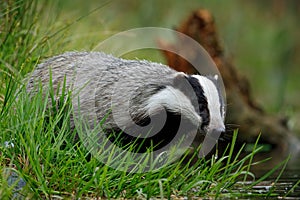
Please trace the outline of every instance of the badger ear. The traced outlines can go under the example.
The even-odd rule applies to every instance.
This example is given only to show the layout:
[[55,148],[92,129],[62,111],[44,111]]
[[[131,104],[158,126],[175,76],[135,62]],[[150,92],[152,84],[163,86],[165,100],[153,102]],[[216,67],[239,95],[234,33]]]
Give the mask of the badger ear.
[[176,73],[175,74],[175,79],[178,78],[183,78],[187,76],[184,72],[178,72]]
[[216,74],[212,77],[216,80],[220,79],[218,78],[220,77]]

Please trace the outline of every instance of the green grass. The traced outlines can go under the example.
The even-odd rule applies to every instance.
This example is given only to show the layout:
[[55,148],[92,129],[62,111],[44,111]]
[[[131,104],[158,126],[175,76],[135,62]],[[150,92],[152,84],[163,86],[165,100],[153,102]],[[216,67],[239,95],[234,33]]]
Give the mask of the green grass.
[[[38,93],[30,97],[24,87],[18,94],[18,101],[12,101],[11,109],[1,118],[1,145],[10,140],[15,146],[9,148],[2,145],[0,157],[1,163],[0,170],[2,175],[1,180],[1,188],[9,187],[7,180],[8,174],[2,173],[11,168],[26,182],[26,186],[20,193],[33,198],[39,198],[43,197],[50,198],[55,197],[74,198],[87,197],[128,198],[141,197],[145,198],[156,197],[168,198],[172,195],[192,197],[220,197],[230,195],[230,190],[235,190],[239,181],[246,180],[247,176],[255,178],[249,170],[252,158],[260,150],[254,147],[253,152],[239,160],[242,149],[234,149],[237,132],[235,132],[232,142],[220,158],[200,159],[193,165],[183,162],[183,159],[154,171],[144,172],[143,166],[135,173],[119,171],[105,165],[94,157],[86,158],[90,152],[85,148],[85,141],[74,142],[75,132],[71,130],[69,122],[71,113],[70,94],[66,95],[64,103],[59,105],[49,106],[48,99],[52,99],[53,91],[43,91],[41,85]],[[10,197],[13,193],[13,184],[10,189],[0,190],[1,198]],[[123,155],[124,164],[123,168],[129,168],[131,164],[129,155]],[[247,186],[237,186],[247,191],[252,190]],[[113,154],[112,149],[106,149],[98,149],[102,152],[109,151]],[[81,134],[82,129],[78,128],[76,133]],[[113,160],[110,162],[118,162]]]
[[[87,49],[92,48],[98,40],[106,37],[105,33],[98,35],[95,39],[91,39],[94,35],[89,35],[90,40],[85,40],[84,36],[69,33],[76,32],[72,28],[78,20],[69,20],[67,24],[57,24],[60,22],[55,14],[46,17],[49,11],[56,11],[61,3],[56,2],[52,4],[44,0],[42,5],[35,1],[0,1],[1,36],[0,41],[0,194],[0,199],[9,199],[18,192],[22,197],[35,198],[82,198],[86,197],[131,198],[143,198],[160,197],[169,198],[174,195],[180,197],[233,197],[248,196],[251,186],[240,183],[250,178],[254,180],[254,175],[249,171],[252,159],[260,149],[255,143],[252,152],[240,159],[239,156],[244,149],[235,149],[236,131],[232,141],[219,159],[214,156],[208,159],[198,159],[194,165],[184,164],[183,159],[155,171],[140,173],[130,173],[116,170],[105,165],[94,157],[87,159],[90,153],[85,146],[85,141],[75,141],[76,134],[83,134],[80,126],[73,132],[69,123],[72,112],[70,92],[60,98],[60,105],[50,104],[54,96],[50,83],[50,90],[39,87],[39,91],[35,94],[30,96],[26,91],[22,81],[25,75],[35,67],[41,58],[75,48],[75,46]],[[26,182],[26,186],[19,192],[14,191],[17,181],[12,186],[8,180],[13,173]],[[124,159],[124,167],[129,169],[131,158],[125,155],[122,159]],[[145,15],[141,24],[148,22],[148,25],[155,25],[156,20],[148,21],[149,16]],[[271,173],[252,183],[256,184],[268,177]],[[121,26],[121,22],[109,21],[114,26]],[[73,41],[77,35],[80,40]],[[79,25],[86,27],[89,23]],[[110,30],[106,26],[102,30]],[[271,194],[262,194],[262,196],[273,195]],[[102,20],[108,20],[110,15]],[[107,151],[111,149],[103,149],[100,151]],[[132,3],[133,7],[139,5]],[[81,21],[86,20],[75,17]],[[7,146],[6,142],[13,145]],[[168,8],[167,4],[162,8]],[[131,16],[132,20],[138,20]],[[143,171],[142,167],[138,170]]]

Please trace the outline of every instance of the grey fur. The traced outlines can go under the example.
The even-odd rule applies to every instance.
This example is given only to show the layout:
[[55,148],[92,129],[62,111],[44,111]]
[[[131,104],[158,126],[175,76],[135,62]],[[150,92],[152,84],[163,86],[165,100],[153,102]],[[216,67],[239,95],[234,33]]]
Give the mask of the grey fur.
[[[130,104],[128,108],[133,121],[137,122],[144,117],[146,112],[145,105],[148,99],[163,87],[174,85],[174,78],[180,73],[162,64],[141,60],[127,60],[118,58],[99,52],[69,52],[51,58],[40,64],[32,73],[27,86],[28,91],[33,91],[36,83],[40,79],[44,87],[48,86],[49,80],[49,68],[51,68],[54,91],[56,92],[58,85],[63,83],[64,76],[66,76],[66,88],[73,91],[74,95],[80,88],[79,96],[80,110],[87,118],[88,122],[92,127],[96,116],[97,120],[102,120],[103,117],[107,116],[106,121],[107,126],[111,128],[117,127],[120,125],[125,126],[129,123],[126,118],[122,119],[122,114],[111,112],[112,107],[112,103],[120,108],[125,107],[130,99]],[[78,107],[77,100],[73,100],[73,106],[75,110]],[[113,119],[120,119],[118,126]]]
[[[66,88],[73,90],[75,80],[76,82],[77,89],[83,87],[84,92],[81,92],[79,96],[81,109],[82,111],[87,113],[91,108],[87,108],[86,102],[95,102],[97,117],[100,120],[111,111],[111,96],[115,89],[115,84],[121,79],[125,80],[122,84],[122,95],[118,99],[120,105],[124,104],[126,100],[131,99],[131,92],[135,91],[141,98],[135,98],[135,104],[132,104],[132,116],[136,116],[145,111],[141,111],[144,103],[142,100],[147,98],[154,93],[156,89],[155,87],[161,85],[171,85],[176,71],[164,65],[143,60],[129,60],[121,59],[99,52],[68,52],[51,58],[38,65],[31,75],[27,88],[28,91],[32,91],[39,79],[46,88],[49,82],[49,68],[51,68],[52,76],[52,81],[55,93],[59,82],[61,86],[65,75],[66,77]],[[95,99],[90,99],[86,99],[86,94],[91,94],[95,89]],[[110,115],[107,120],[107,123],[112,123]],[[86,85],[88,81],[93,84]],[[92,98],[94,96],[88,95]],[[85,79],[82,78],[83,75]]]

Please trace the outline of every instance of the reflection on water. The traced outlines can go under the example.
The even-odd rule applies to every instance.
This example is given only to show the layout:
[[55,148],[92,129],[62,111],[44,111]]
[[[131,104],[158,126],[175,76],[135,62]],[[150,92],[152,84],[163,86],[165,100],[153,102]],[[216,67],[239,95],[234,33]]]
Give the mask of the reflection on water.
[[[277,149],[269,152],[265,152],[257,154],[254,158],[254,162],[260,161],[270,157],[270,160],[264,162],[256,165],[252,166],[251,171],[255,174],[256,178],[260,178],[268,172],[277,166],[290,156],[290,158],[287,164],[285,169],[280,177],[279,181],[275,185],[275,193],[279,194],[280,196],[284,196],[300,179],[300,152],[293,152],[289,154]],[[263,190],[274,184],[274,182],[279,175],[281,168],[274,173],[269,177],[268,177],[266,181],[262,182],[258,187]],[[298,185],[293,192],[288,195],[288,197],[295,197],[300,198],[300,186]]]

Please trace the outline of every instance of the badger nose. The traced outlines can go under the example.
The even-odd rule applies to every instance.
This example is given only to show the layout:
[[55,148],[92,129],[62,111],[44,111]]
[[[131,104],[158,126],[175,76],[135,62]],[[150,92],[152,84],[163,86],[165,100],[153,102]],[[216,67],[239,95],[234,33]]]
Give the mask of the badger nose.
[[225,132],[225,128],[221,127],[219,128],[215,128],[210,131],[209,132],[210,137],[218,139],[216,138],[218,138]]
[[219,140],[222,141],[230,141],[232,139],[232,135],[230,133],[226,132],[226,128],[224,127],[225,128],[221,127],[223,128],[217,128],[212,130],[211,133],[212,137],[217,138],[217,136]]
[[213,132],[221,134],[225,132],[225,127],[222,127],[218,128],[213,129],[212,133]]

